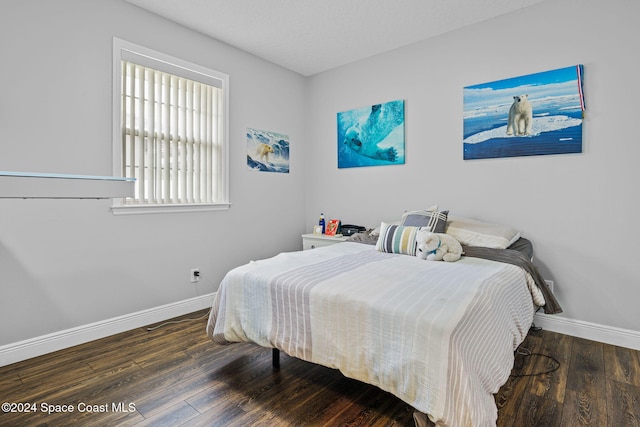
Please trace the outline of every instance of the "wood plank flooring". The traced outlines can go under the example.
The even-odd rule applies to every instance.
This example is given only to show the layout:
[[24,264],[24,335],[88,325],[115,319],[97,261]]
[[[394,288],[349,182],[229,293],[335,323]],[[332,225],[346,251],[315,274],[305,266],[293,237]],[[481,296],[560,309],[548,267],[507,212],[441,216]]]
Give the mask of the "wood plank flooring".
[[[205,318],[169,325],[152,331],[141,328],[0,368],[0,402],[16,403],[11,409],[19,412],[0,412],[0,426],[57,426],[68,425],[101,426],[109,425],[144,426],[413,426],[413,409],[393,396],[374,387],[343,377],[338,371],[318,366],[281,354],[281,369],[274,371],[271,366],[271,351],[251,344],[214,345],[205,334]],[[499,427],[558,426],[640,426],[640,352],[546,331],[530,333],[523,345],[532,355],[517,355],[512,376],[495,396]],[[186,317],[201,317],[203,311]],[[552,373],[532,375],[556,369]]]

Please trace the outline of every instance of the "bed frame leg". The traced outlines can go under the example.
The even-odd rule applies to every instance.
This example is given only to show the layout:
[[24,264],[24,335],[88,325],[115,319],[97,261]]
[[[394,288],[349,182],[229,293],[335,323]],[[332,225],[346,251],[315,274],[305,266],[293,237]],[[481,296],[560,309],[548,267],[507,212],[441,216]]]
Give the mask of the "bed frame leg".
[[276,348],[272,348],[272,366],[274,370],[280,369],[280,350]]

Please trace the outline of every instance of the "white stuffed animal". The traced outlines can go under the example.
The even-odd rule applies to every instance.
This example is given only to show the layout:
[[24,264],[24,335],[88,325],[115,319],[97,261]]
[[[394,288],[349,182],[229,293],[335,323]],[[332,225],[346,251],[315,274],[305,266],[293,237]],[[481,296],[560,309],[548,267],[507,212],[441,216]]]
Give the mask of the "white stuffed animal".
[[443,260],[447,262],[453,262],[459,260],[462,254],[462,247],[458,240],[449,235],[441,233],[434,233],[427,230],[419,230],[416,236],[417,247],[416,252],[416,256],[422,259],[437,261]]

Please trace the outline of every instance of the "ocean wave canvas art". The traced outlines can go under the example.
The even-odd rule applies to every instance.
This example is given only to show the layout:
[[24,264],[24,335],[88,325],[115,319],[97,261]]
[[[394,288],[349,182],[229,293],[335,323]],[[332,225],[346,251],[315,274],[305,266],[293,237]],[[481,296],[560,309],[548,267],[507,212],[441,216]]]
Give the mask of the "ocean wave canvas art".
[[383,103],[337,113],[338,168],[344,168],[405,164],[404,111],[404,100],[396,100],[389,102]]
[[583,65],[577,65],[564,68],[502,80],[465,87],[463,91],[464,102],[463,123],[463,151],[465,160],[489,158],[578,153],[582,153],[582,131],[584,106],[583,83]]
[[248,168],[255,171],[285,173],[289,173],[290,168],[289,153],[289,137],[279,133],[248,128],[246,136],[247,140],[247,164]]

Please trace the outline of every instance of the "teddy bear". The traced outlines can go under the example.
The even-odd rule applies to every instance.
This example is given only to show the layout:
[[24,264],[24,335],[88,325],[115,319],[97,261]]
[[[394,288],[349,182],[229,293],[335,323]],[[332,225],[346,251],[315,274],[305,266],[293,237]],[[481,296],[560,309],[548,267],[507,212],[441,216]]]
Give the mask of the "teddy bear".
[[417,247],[416,248],[416,256],[422,259],[437,261],[443,260],[447,262],[453,262],[459,260],[463,253],[462,247],[458,240],[451,236],[443,233],[434,233],[425,229],[419,230],[416,236]]

